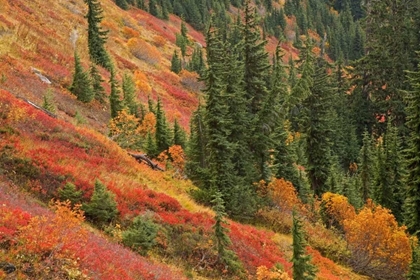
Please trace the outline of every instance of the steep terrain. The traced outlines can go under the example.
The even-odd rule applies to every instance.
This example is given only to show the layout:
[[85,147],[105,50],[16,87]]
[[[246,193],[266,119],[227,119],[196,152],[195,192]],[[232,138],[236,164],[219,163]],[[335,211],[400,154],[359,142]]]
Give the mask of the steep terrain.
[[[232,275],[228,268],[219,266],[213,228],[215,221],[213,211],[195,203],[188,194],[194,187],[190,181],[179,179],[175,171],[159,172],[137,162],[107,136],[110,117],[109,104],[96,101],[86,104],[79,102],[67,89],[71,83],[74,66],[74,53],[76,49],[85,68],[89,68],[89,56],[87,50],[87,24],[84,16],[87,10],[83,0],[40,1],[0,0],[0,233],[0,261],[12,264],[18,270],[11,273],[19,279],[31,278],[36,279],[171,279],[221,279],[241,277],[252,279],[264,279],[264,268],[272,269],[273,277],[291,277],[291,236],[231,221],[228,227],[231,247],[244,267],[244,275]],[[126,72],[133,74],[137,88],[138,99],[145,105],[149,97],[154,100],[161,99],[170,123],[177,119],[186,130],[192,113],[197,108],[203,85],[195,79],[198,75],[184,71],[177,75],[170,71],[171,57],[175,49],[175,34],[180,33],[181,19],[173,15],[166,21],[158,19],[139,9],[121,10],[110,0],[103,0],[104,18],[102,26],[110,31],[106,46],[118,69],[118,80]],[[99,231],[84,221],[77,209],[50,200],[58,197],[60,189],[70,182],[83,192],[82,204],[88,202],[99,179],[114,195],[117,203],[118,217]],[[320,248],[327,248],[322,255],[315,249],[308,249],[319,269],[318,279],[365,279],[326,258],[345,251],[338,235],[329,232],[320,225],[308,227]],[[144,256],[122,245],[121,235],[139,215],[159,228],[153,248]],[[41,106],[46,93],[52,94],[56,108],[56,119],[22,100]],[[187,25],[190,44],[205,46],[204,36]],[[286,54],[296,57],[296,50],[288,43],[283,43]],[[268,49],[272,54],[277,43],[273,38],[269,38]],[[101,73],[107,81],[110,74],[102,68]],[[317,220],[308,214],[307,219]],[[110,87],[104,83],[108,93]],[[0,278],[7,276],[0,272]]]

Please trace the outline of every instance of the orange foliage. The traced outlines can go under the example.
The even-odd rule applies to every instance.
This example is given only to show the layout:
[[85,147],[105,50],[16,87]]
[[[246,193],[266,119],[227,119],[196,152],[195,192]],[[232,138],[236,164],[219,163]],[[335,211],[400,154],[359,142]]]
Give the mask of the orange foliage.
[[292,280],[287,273],[278,269],[276,270],[270,270],[265,266],[261,266],[257,268],[257,270],[256,277],[257,275],[257,280]]
[[176,174],[181,175],[182,175],[184,171],[185,161],[185,157],[184,152],[181,146],[179,145],[174,145],[169,148],[169,154],[172,160],[173,165],[176,171]]
[[122,32],[125,38],[129,39],[134,37],[138,37],[140,36],[140,32],[136,30],[135,30],[132,28],[125,26],[124,26],[122,30]]
[[21,229],[19,237],[21,242],[20,251],[24,254],[43,254],[45,253],[57,255],[64,257],[69,257],[70,252],[76,252],[79,247],[84,245],[87,239],[88,231],[81,226],[84,220],[83,210],[80,210],[80,205],[76,205],[74,209],[71,209],[71,204],[69,201],[63,202],[58,201],[52,202],[52,206],[55,210],[56,215],[52,217],[42,216],[36,216],[31,219],[28,225],[22,228]]
[[156,118],[153,112],[148,112],[144,117],[142,122],[138,129],[138,133],[143,136],[145,137],[149,132],[152,134],[156,133],[155,132]]
[[321,210],[325,220],[324,221],[327,225],[327,227],[336,226],[343,227],[343,221],[347,219],[353,219],[356,214],[354,207],[349,203],[347,197],[329,192],[322,194],[322,202],[321,204],[322,210]]
[[375,205],[370,199],[367,204],[353,219],[346,219],[344,222],[345,235],[352,253],[352,266],[357,271],[369,274],[379,278],[388,279],[403,279],[403,275],[407,273],[411,258],[411,249],[409,236],[407,235],[405,226],[399,226],[395,218],[389,210],[379,205]]
[[143,60],[148,63],[154,65],[158,64],[160,61],[161,57],[160,53],[156,48],[145,41],[137,38],[132,38],[127,41],[127,46],[131,53],[137,58]]
[[151,91],[151,87],[149,84],[147,76],[142,72],[137,70],[134,73],[134,80],[137,87],[141,92],[146,93],[150,93]]
[[153,42],[156,47],[161,47],[165,46],[166,42],[166,39],[163,37],[159,35],[155,35],[153,39]]
[[267,186],[269,195],[275,204],[279,207],[281,211],[287,212],[291,212],[294,207],[301,208],[302,204],[299,199],[295,188],[292,183],[281,178],[282,179],[276,179]]

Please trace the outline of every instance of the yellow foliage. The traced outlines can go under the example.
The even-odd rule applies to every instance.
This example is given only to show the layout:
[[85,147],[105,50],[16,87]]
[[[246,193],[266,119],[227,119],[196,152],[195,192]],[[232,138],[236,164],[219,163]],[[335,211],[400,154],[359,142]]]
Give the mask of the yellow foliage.
[[9,110],[7,116],[7,120],[12,123],[18,122],[24,118],[26,114],[26,112],[24,108],[12,105]]
[[176,170],[177,177],[183,175],[185,163],[185,157],[184,152],[181,146],[179,145],[174,145],[169,148],[169,154],[171,157],[173,165]]
[[138,133],[142,136],[145,137],[150,131],[151,135],[155,133],[156,117],[153,112],[148,112],[144,117],[142,122],[138,129]]
[[292,183],[281,178],[282,179],[276,179],[270,183],[267,187],[269,195],[273,202],[277,204],[281,211],[291,212],[294,207],[301,208],[302,205],[299,199],[295,188]]
[[270,270],[265,266],[259,266],[257,269],[257,280],[292,280],[286,272],[282,271],[279,269]]
[[148,80],[147,76],[142,72],[137,70],[134,73],[134,80],[137,88],[142,92],[146,93],[150,93],[151,91],[151,87],[148,81]]
[[328,223],[331,225],[335,222],[342,226],[345,219],[353,219],[356,214],[354,207],[349,203],[347,197],[329,192],[322,194],[322,204],[323,210],[329,219]]
[[399,226],[395,218],[388,209],[376,205],[369,200],[367,204],[353,219],[346,219],[344,222],[345,235],[355,263],[353,266],[358,270],[362,271],[366,270],[373,271],[376,276],[385,275],[389,277],[395,275],[396,279],[407,272],[411,259],[411,251],[410,240],[405,226]]
[[66,257],[71,257],[70,252],[74,252],[79,246],[83,246],[87,239],[88,231],[81,226],[84,220],[84,214],[79,205],[76,205],[72,210],[70,201],[63,202],[57,201],[50,204],[55,211],[55,215],[53,217],[41,216],[36,216],[32,218],[27,226],[21,228],[19,238],[21,242],[20,244],[22,253],[26,254],[30,253],[37,254],[49,253],[50,255],[55,254],[55,256]]
[[122,147],[129,147],[136,143],[139,132],[139,119],[132,115],[128,113],[128,112],[125,108],[114,118],[110,120],[108,127],[110,136]]

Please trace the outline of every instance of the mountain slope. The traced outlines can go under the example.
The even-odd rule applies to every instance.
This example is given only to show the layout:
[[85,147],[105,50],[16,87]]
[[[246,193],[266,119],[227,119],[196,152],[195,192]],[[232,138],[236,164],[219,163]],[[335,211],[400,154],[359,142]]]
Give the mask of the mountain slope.
[[[54,255],[59,272],[69,274],[68,269],[74,269],[94,279],[182,279],[183,275],[195,279],[202,277],[218,279],[236,277],[218,264],[213,231],[214,211],[194,203],[187,193],[195,188],[189,181],[175,179],[173,172],[158,172],[138,163],[106,136],[110,117],[108,105],[96,102],[87,105],[80,102],[66,89],[72,81],[74,48],[72,42],[76,38],[76,45],[84,67],[88,68],[86,6],[82,0],[66,1],[46,1],[0,0],[0,76],[0,129],[0,169],[1,173],[0,200],[2,217],[10,217],[10,210],[15,211],[23,220],[0,225],[11,231],[9,235],[0,236],[3,247],[0,251],[0,258],[17,265],[19,278],[29,274],[24,268],[32,262],[38,277],[46,279],[43,269],[48,266],[46,255],[56,252],[58,244],[53,244],[42,251],[33,251],[29,259],[19,260],[15,250],[27,250],[30,243],[14,244],[15,240],[22,241],[20,226],[35,226],[40,216],[61,217],[55,206],[57,215],[37,205],[46,205],[69,181],[83,192],[82,202],[87,203],[93,193],[95,181],[100,180],[115,196],[119,213],[116,223],[105,228],[107,235],[89,227],[88,239],[80,239],[86,250],[71,249],[64,259],[79,260],[74,266],[62,266],[60,254]],[[200,83],[196,82],[194,74],[184,72],[179,75],[170,72],[170,59],[175,48],[175,33],[180,32],[181,19],[171,15],[169,21],[162,21],[138,9],[123,11],[110,0],[103,0],[104,17],[102,25],[110,31],[106,47],[112,56],[119,71],[119,80],[125,71],[133,73],[137,86],[139,100],[146,104],[149,95],[155,100],[160,97],[170,121],[178,118],[183,126],[187,127],[191,113],[198,105]],[[259,267],[273,268],[277,265],[291,275],[290,239],[267,230],[231,222],[229,228],[232,248],[242,263],[249,278],[255,279]],[[148,257],[162,263],[157,264],[134,253],[121,245],[121,232],[129,227],[135,216],[149,216],[160,229],[155,246]],[[318,277],[322,279],[361,279],[356,275],[311,250],[320,269]],[[18,96],[41,106],[47,91],[52,93],[57,110],[57,120],[21,101]],[[205,45],[204,36],[187,25],[190,41]],[[273,50],[277,42],[270,39],[269,48]],[[107,80],[110,74],[102,69],[101,73]],[[95,257],[101,259],[100,263],[91,262]],[[79,118],[84,119],[85,125],[79,125]],[[71,219],[75,215],[67,213],[66,219]],[[176,265],[184,271],[172,269]],[[86,227],[78,224],[75,229]],[[104,84],[108,93],[110,87]],[[64,228],[62,234],[68,234]]]

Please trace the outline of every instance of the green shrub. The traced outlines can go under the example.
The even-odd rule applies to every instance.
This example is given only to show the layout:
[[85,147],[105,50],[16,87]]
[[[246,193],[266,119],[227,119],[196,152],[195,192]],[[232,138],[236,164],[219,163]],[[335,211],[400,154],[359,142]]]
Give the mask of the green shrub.
[[155,240],[159,230],[159,226],[153,222],[152,218],[145,215],[141,215],[143,216],[138,216],[134,219],[132,224],[127,230],[122,232],[122,240],[123,244],[137,251],[142,255],[146,255],[148,250],[150,250],[156,244],[156,240]]

